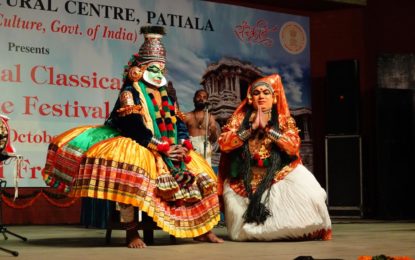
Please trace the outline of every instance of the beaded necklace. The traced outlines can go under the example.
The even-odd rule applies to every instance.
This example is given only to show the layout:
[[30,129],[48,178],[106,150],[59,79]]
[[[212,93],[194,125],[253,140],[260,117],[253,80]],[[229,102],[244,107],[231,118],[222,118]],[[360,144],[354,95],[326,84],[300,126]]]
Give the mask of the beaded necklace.
[[[162,109],[160,111],[158,103],[153,93],[148,93],[154,108],[155,115],[158,128],[162,137],[167,137],[170,141],[171,144],[176,144],[176,135],[174,125],[176,123],[177,119],[175,115],[175,109],[174,105],[170,105],[168,95],[166,88],[164,86],[159,88],[162,103],[161,107]],[[174,162],[166,156],[163,155],[163,158],[170,170],[173,177],[174,177],[181,187],[189,185],[194,182],[194,175],[187,170],[184,162]]]
[[176,143],[175,137],[175,133],[173,124],[176,124],[175,110],[174,106],[169,104],[168,96],[166,88],[164,86],[159,88],[162,103],[161,106],[161,111],[157,101],[152,93],[148,93],[153,105],[154,110],[156,117],[156,122],[162,136],[168,137],[172,143]]

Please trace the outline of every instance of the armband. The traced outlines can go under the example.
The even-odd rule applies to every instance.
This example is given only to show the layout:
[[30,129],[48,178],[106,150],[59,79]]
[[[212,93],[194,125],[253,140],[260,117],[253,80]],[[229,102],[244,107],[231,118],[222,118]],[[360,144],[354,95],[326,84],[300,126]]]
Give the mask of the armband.
[[142,115],[144,114],[141,105],[136,105],[132,106],[122,107],[116,111],[120,117],[124,117],[131,114],[138,114]]

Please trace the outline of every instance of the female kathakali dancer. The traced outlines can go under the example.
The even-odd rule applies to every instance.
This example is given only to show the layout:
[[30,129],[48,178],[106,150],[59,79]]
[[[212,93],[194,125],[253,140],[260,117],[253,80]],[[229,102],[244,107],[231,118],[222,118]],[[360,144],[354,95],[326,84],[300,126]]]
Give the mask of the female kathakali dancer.
[[248,89],[247,98],[241,103],[223,128],[223,132],[218,140],[222,152],[219,170],[219,193],[224,196],[225,220],[229,235],[232,240],[242,241],[257,240],[263,241],[276,240],[293,240],[316,239],[327,240],[331,238],[331,223],[326,204],[326,194],[311,172],[303,166],[299,154],[300,140],[295,122],[291,116],[289,110],[280,76],[276,74],[256,80]]

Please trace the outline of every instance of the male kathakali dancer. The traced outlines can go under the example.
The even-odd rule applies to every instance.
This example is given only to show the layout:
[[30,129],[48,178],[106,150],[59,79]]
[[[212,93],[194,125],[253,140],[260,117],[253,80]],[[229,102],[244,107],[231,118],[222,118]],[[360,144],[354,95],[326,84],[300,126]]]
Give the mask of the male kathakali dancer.
[[113,110],[103,126],[80,126],[57,136],[49,145],[46,164],[43,174],[45,182],[50,186],[66,191],[70,197],[88,197],[115,201],[119,204],[121,219],[127,232],[128,247],[141,248],[146,246],[139,236],[137,230],[137,224],[134,220],[133,207],[137,207],[153,219],[161,229],[178,238],[194,238],[195,240],[219,243],[224,242],[211,231],[220,219],[215,173],[203,158],[193,150],[186,127],[180,117],[176,105],[167,94],[165,72],[166,52],[160,38],[165,34],[163,26],[141,27],[141,32],[144,36],[144,42],[137,53],[133,55],[125,69],[123,85]]

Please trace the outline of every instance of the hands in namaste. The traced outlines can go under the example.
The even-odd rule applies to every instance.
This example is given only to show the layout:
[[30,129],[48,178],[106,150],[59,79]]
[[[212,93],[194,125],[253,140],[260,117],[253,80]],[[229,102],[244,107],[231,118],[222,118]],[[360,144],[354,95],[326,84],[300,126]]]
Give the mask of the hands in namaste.
[[252,127],[252,130],[263,129],[265,129],[267,125],[268,119],[266,114],[262,111],[262,107],[258,106],[258,107],[255,119],[254,120],[251,127]]

